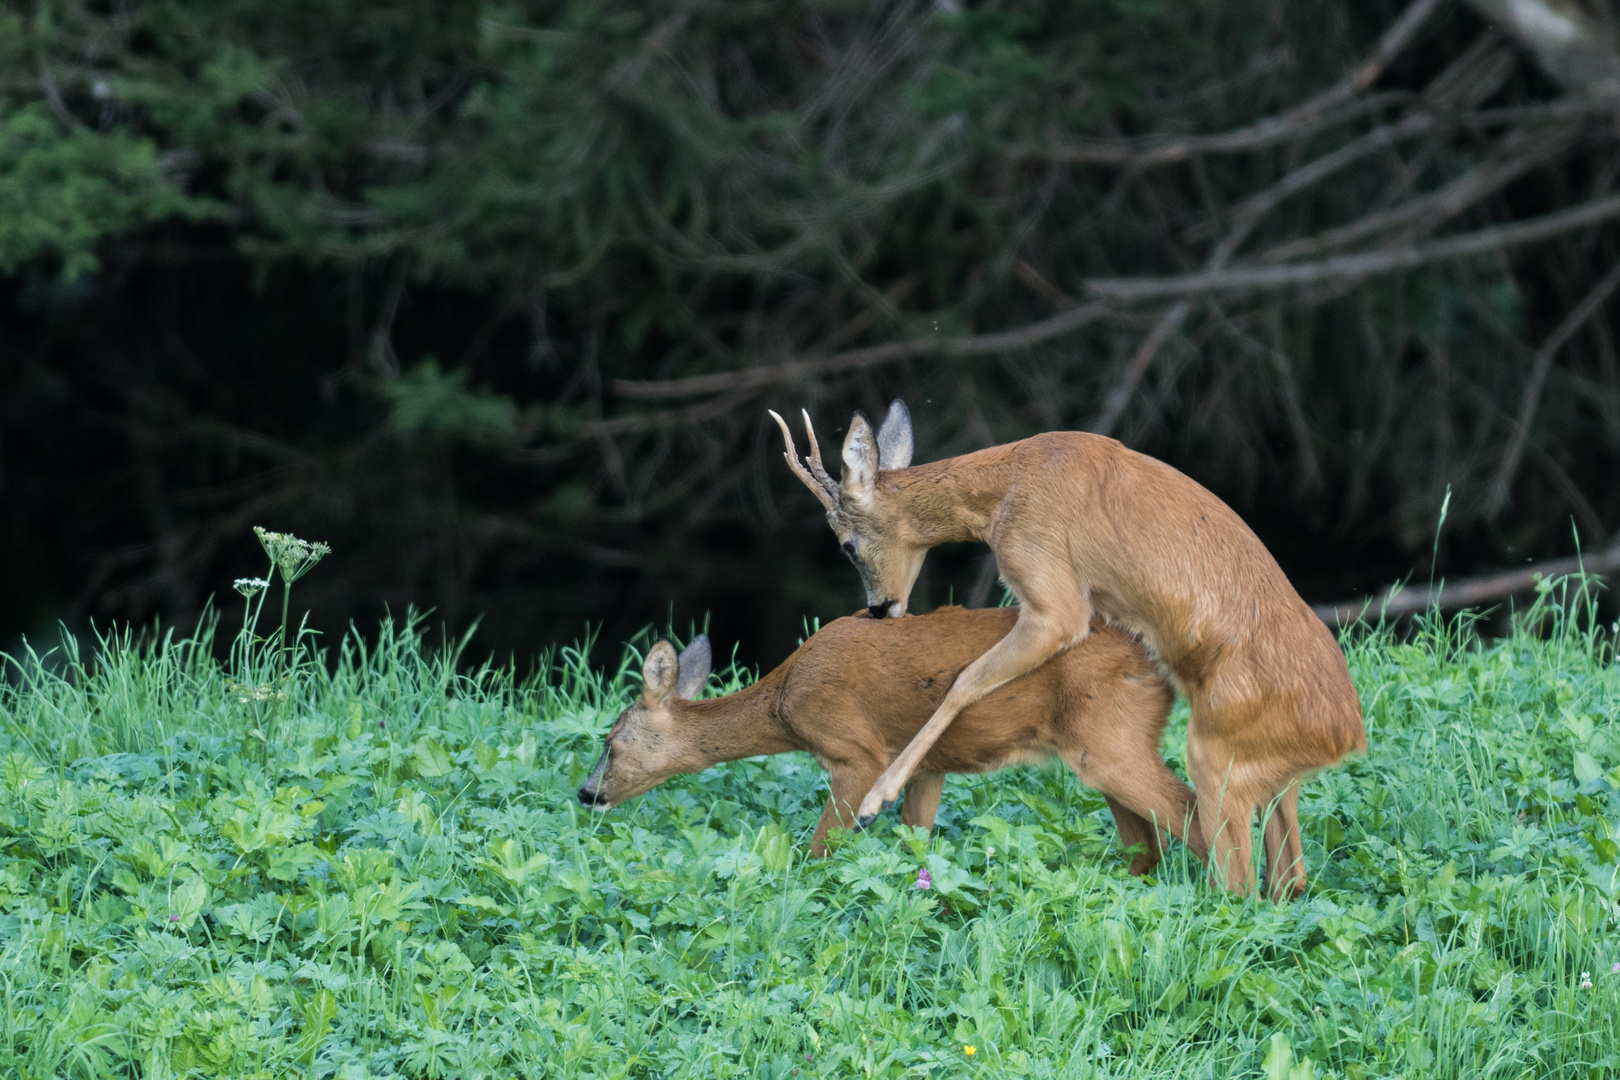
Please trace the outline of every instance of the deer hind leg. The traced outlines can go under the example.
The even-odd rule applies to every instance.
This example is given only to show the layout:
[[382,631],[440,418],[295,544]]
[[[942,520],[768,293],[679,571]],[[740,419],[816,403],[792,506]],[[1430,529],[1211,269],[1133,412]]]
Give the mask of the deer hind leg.
[[1128,867],[1128,873],[1134,876],[1141,876],[1154,868],[1161,860],[1163,852],[1161,843],[1156,842],[1154,825],[1148,819],[1128,808],[1112,796],[1105,794],[1107,804],[1113,816],[1124,847],[1128,850],[1140,846],[1144,849],[1134,855]]
[[813,835],[810,850],[812,857],[823,857],[827,852],[826,840],[832,828],[856,828],[856,802],[870,787],[880,770],[878,764],[862,765],[840,765],[830,770],[831,791],[822,815]]
[[1295,899],[1304,892],[1307,883],[1297,811],[1299,786],[1296,782],[1289,785],[1267,810],[1264,831],[1267,889],[1270,899],[1279,903]]
[[1088,752],[1064,754],[1065,760],[1084,783],[1104,793],[1127,847],[1137,843],[1147,844],[1151,859],[1138,858],[1131,864],[1130,873],[1141,874],[1161,860],[1170,835],[1182,840],[1203,860],[1208,853],[1196,821],[1197,805],[1193,791],[1173,773],[1154,750],[1147,750],[1144,760],[1088,760]]
[[1068,629],[1068,623],[1032,614],[1030,607],[1024,607],[1010,633],[961,672],[937,709],[906,747],[884,771],[859,805],[858,822],[863,828],[871,823],[883,809],[892,804],[926,755],[959,713],[998,687],[1040,666],[1063,648],[1083,639],[1088,630],[1090,607],[1086,604],[1075,630]]
[[932,828],[941,799],[944,780],[944,773],[927,772],[914,774],[905,786],[900,819],[904,825],[919,827],[929,832]]
[[1204,844],[1208,852],[1208,870],[1211,883],[1231,891],[1254,895],[1251,825],[1255,810],[1254,798],[1234,781],[1230,757],[1214,755],[1189,733],[1188,770],[1197,793],[1197,820]]

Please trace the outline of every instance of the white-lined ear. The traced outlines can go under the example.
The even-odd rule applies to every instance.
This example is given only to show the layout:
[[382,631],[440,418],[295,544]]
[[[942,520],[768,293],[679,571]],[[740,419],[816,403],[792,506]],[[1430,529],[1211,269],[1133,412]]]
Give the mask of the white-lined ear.
[[646,703],[655,704],[666,698],[676,689],[679,671],[679,660],[673,647],[667,640],[661,639],[648,652],[643,668],[644,689],[643,696]]
[[852,418],[842,449],[843,470],[840,486],[845,498],[863,502],[871,497],[879,465],[876,441],[871,425],[864,413],[857,411]]
[[680,697],[689,700],[695,699],[706,686],[712,665],[712,652],[710,642],[706,635],[698,634],[680,654],[678,660],[678,680],[677,691]]
[[914,451],[913,427],[909,411],[903,400],[896,398],[891,403],[877,435],[879,464],[881,469],[900,469],[910,466]]

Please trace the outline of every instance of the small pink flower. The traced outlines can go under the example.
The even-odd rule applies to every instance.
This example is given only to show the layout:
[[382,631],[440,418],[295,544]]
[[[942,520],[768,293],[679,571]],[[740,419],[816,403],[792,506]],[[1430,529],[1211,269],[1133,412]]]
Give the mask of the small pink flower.
[[932,885],[931,874],[927,868],[920,868],[917,877],[915,884],[915,888],[921,890],[930,890]]
[[177,914],[172,914],[168,917],[168,921],[172,923],[180,921],[180,916]]
[[805,1052],[804,1057],[805,1061],[809,1062],[813,1060],[813,1056],[811,1052]]
[[1611,973],[1620,973],[1620,961],[1613,964],[1611,969]]

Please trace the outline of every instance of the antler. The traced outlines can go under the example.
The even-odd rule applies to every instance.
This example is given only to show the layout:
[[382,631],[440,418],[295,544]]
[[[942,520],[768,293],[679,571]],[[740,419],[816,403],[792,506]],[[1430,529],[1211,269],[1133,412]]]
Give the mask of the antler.
[[790,468],[821,502],[829,513],[835,512],[841,506],[841,490],[839,484],[830,477],[822,463],[819,448],[807,410],[801,410],[804,420],[811,451],[805,458],[810,467],[809,471],[799,462],[792,434],[783,418],[773,410],[767,410],[782,431],[786,445],[784,456]]

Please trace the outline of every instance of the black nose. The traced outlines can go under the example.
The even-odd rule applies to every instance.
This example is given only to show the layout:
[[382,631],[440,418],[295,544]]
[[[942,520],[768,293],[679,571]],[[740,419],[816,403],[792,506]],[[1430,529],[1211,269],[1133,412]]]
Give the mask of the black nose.
[[599,792],[593,791],[587,787],[582,787],[577,791],[577,796],[581,804],[588,806],[596,806],[600,801]]
[[871,605],[868,610],[869,617],[876,619],[881,619],[886,617],[893,601],[886,601],[880,603]]

